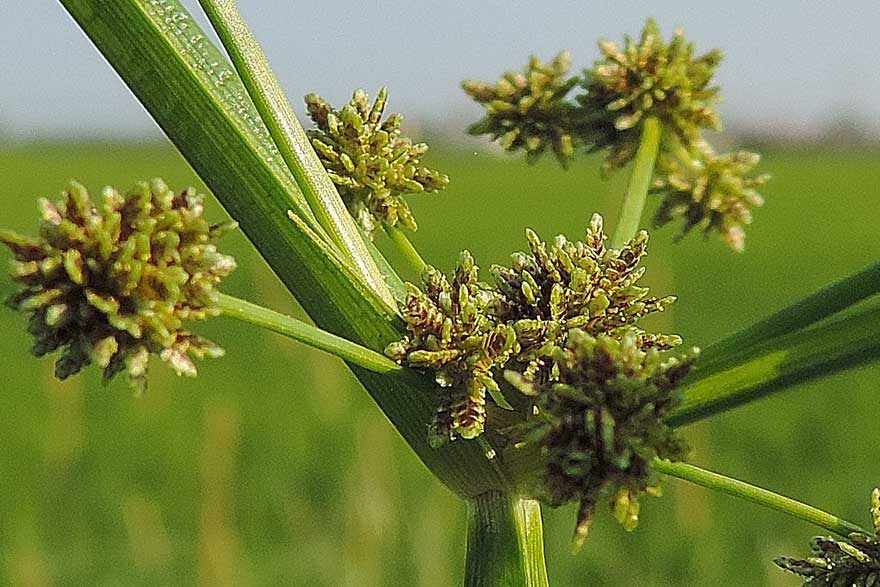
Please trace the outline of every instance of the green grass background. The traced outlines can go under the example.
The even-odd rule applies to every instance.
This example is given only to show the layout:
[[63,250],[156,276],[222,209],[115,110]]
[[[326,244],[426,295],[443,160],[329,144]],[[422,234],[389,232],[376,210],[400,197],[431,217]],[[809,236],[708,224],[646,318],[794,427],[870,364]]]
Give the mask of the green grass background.
[[[167,585],[447,586],[461,583],[464,548],[464,506],[429,475],[338,360],[221,318],[196,328],[226,346],[227,357],[201,364],[198,380],[178,379],[163,365],[154,365],[147,396],[134,399],[121,381],[103,388],[95,372],[64,383],[53,382],[51,361],[31,358],[22,318],[4,309],[0,315],[0,585]],[[770,154],[761,167],[774,174],[741,256],[695,234],[675,245],[673,227],[654,231],[645,279],[658,294],[677,293],[680,302],[655,325],[683,334],[688,344],[704,345],[877,258],[880,209],[880,157],[879,153],[793,151]],[[664,498],[648,500],[637,532],[625,533],[603,512],[582,552],[573,556],[568,546],[575,512],[570,507],[544,513],[550,582],[557,586],[795,586],[799,582],[775,568],[770,559],[779,554],[806,554],[807,540],[817,529],[778,514],[669,479]],[[866,522],[868,491],[880,482],[880,396],[875,365],[798,387],[685,430],[695,449],[693,462],[769,487],[860,522]],[[412,238],[429,261],[448,271],[461,248],[469,248],[484,268],[524,246],[523,228],[530,226],[547,238],[559,233],[580,237],[593,211],[604,212],[611,225],[625,178],[599,179],[596,160],[583,160],[565,173],[548,161],[529,168],[520,159],[441,147],[428,160],[453,178],[447,193],[410,198],[422,229]],[[55,196],[73,176],[95,191],[109,183],[125,189],[138,179],[161,175],[173,186],[201,185],[192,171],[166,144],[53,143],[0,148],[0,226],[33,232],[37,196]],[[241,265],[224,289],[283,311],[296,311],[296,305],[240,234],[228,240]],[[0,278],[0,295],[13,289],[6,276]],[[209,212],[219,218],[223,213],[215,203]]]

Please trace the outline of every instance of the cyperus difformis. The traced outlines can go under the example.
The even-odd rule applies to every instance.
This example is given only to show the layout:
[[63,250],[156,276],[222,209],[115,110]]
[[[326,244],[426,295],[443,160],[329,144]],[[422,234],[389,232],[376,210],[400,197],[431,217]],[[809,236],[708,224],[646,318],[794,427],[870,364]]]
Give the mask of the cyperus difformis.
[[557,347],[552,354],[559,373],[555,380],[541,384],[528,383],[516,374],[510,379],[526,393],[536,397],[535,414],[524,425],[524,438],[539,447],[544,466],[542,497],[554,506],[577,500],[579,505],[575,536],[579,544],[586,536],[598,501],[603,495],[610,498],[616,519],[628,530],[636,527],[640,507],[639,496],[645,493],[657,494],[658,488],[651,470],[651,462],[656,458],[682,460],[687,456],[688,446],[663,419],[678,402],[677,384],[690,371],[697,354],[696,348],[686,354],[666,357],[656,348],[645,348],[635,332],[625,332],[621,337],[602,334],[594,337],[581,330],[572,330],[564,348]]
[[407,298],[402,307],[402,314],[407,324],[408,334],[402,341],[389,345],[385,353],[401,363],[417,369],[434,370],[436,380],[443,390],[435,416],[428,435],[432,445],[438,446],[456,437],[474,438],[483,432],[486,415],[486,391],[493,395],[499,403],[504,404],[495,375],[503,367],[514,350],[515,336],[513,329],[497,319],[500,297],[494,289],[478,281],[478,270],[470,253],[464,251],[460,255],[451,284],[439,270],[429,267],[423,275],[423,289],[407,283]]
[[599,47],[603,57],[586,71],[582,82],[585,93],[576,96],[583,116],[591,133],[591,149],[610,149],[603,167],[607,170],[622,167],[634,157],[639,144],[640,123],[649,117],[656,117],[662,123],[664,131],[672,133],[686,145],[698,139],[702,129],[720,130],[720,118],[714,106],[718,99],[718,87],[710,85],[715,72],[723,56],[717,49],[694,58],[694,44],[686,40],[681,29],[676,30],[668,43],[663,40],[656,22],[649,18],[637,42],[627,35],[623,47],[609,40],[600,40]]
[[218,283],[236,267],[234,259],[217,251],[216,241],[223,233],[235,227],[235,223],[211,224],[203,218],[203,197],[190,188],[180,193],[172,192],[162,180],[139,183],[125,195],[108,186],[97,203],[91,199],[85,187],[73,181],[57,202],[41,199],[40,237],[27,237],[8,231],[0,231],[0,241],[14,253],[13,278],[24,287],[7,301],[10,306],[30,316],[28,330],[34,337],[33,353],[39,357],[60,349],[61,354],[55,364],[55,375],[63,380],[93,362],[103,369],[105,382],[124,370],[135,389],[144,389],[149,354],[156,353],[180,375],[195,376],[196,370],[190,357],[219,357],[223,352],[219,346],[182,328],[185,320],[202,320],[220,312],[214,307]]
[[474,135],[489,135],[508,151],[525,150],[529,162],[534,162],[549,147],[563,166],[567,165],[574,152],[575,142],[572,130],[573,105],[565,99],[579,79],[568,74],[571,64],[571,55],[566,51],[562,51],[550,63],[543,63],[534,54],[522,71],[511,71],[504,74],[495,85],[483,82],[470,80],[461,83],[464,91],[487,110],[484,118],[470,127],[467,132]]
[[663,153],[659,157],[657,170],[652,191],[663,196],[663,200],[654,217],[654,224],[660,226],[681,218],[683,222],[681,237],[697,226],[706,234],[717,232],[725,243],[733,249],[741,252],[744,247],[745,232],[743,227],[752,222],[752,209],[763,205],[764,199],[756,190],[770,179],[768,175],[754,175],[753,170],[760,160],[759,154],[742,151],[718,155],[705,141],[698,141],[689,152]]
[[394,113],[382,120],[387,98],[387,89],[382,87],[371,106],[367,94],[362,90],[357,90],[348,104],[337,110],[315,93],[305,97],[308,113],[317,128],[308,131],[308,135],[321,161],[351,213],[366,233],[370,235],[383,224],[395,226],[399,224],[416,231],[417,225],[404,198],[403,194],[440,191],[448,185],[449,177],[420,163],[429,147],[424,143],[413,144],[411,140],[401,134],[402,115]]

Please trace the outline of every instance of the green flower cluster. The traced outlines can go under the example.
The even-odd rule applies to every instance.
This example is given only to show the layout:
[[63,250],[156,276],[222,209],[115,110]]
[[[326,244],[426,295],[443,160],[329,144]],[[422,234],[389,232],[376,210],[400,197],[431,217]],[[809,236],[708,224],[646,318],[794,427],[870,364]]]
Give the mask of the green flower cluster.
[[880,487],[872,492],[871,512],[873,524],[873,535],[859,532],[850,534],[847,540],[838,540],[828,537],[815,537],[812,542],[813,556],[806,559],[799,559],[784,557],[776,558],[775,563],[782,568],[804,578],[804,587],[836,587],[840,586],[853,587],[875,587],[880,585]]
[[767,183],[769,176],[752,174],[761,157],[753,152],[741,151],[720,155],[716,154],[707,143],[701,141],[695,145],[698,157],[689,161],[665,153],[660,156],[652,192],[666,195],[654,217],[654,224],[660,226],[680,218],[684,224],[681,231],[681,237],[697,226],[705,233],[718,232],[722,240],[730,247],[739,252],[743,251],[745,234],[744,226],[752,222],[752,209],[761,206],[764,201],[757,188]]
[[216,239],[237,225],[230,223],[213,225],[203,218],[203,197],[190,188],[178,194],[170,190],[162,180],[156,179],[148,183],[142,182],[125,195],[109,187],[103,190],[100,202],[93,202],[85,187],[73,181],[57,202],[41,199],[40,237],[32,238],[0,230],[0,239],[15,255],[13,278],[24,287],[7,301],[10,306],[30,316],[28,330],[34,337],[33,353],[39,357],[60,349],[61,354],[55,364],[55,375],[63,380],[92,363],[102,368],[105,382],[124,371],[135,390],[144,390],[149,354],[157,354],[180,375],[194,376],[197,372],[191,358],[218,357],[224,353],[220,347],[183,329],[183,321],[204,319],[219,313],[215,306],[218,282],[236,268],[234,258],[218,253]]
[[421,165],[420,160],[429,148],[425,143],[413,144],[411,140],[401,134],[402,115],[393,114],[382,120],[387,98],[387,88],[382,88],[371,106],[367,94],[362,90],[357,90],[348,104],[338,111],[316,94],[309,94],[305,98],[308,113],[317,128],[307,131],[312,144],[351,213],[366,233],[371,236],[382,223],[394,226],[400,224],[411,230],[417,230],[417,225],[403,196],[408,193],[434,192],[442,190],[448,185],[449,178],[440,172]]
[[645,349],[635,333],[629,332],[620,337],[603,334],[594,337],[581,330],[574,330],[569,334],[565,348],[557,348],[553,355],[559,371],[556,381],[538,387],[528,386],[526,390],[537,395],[536,415],[526,423],[528,441],[537,444],[546,463],[543,491],[545,500],[554,506],[579,501],[575,535],[578,545],[585,539],[598,501],[602,495],[610,494],[615,518],[629,531],[637,525],[640,507],[639,496],[645,493],[657,495],[659,491],[651,471],[651,463],[656,458],[683,460],[688,454],[688,446],[663,420],[679,399],[675,388],[692,367],[697,352],[663,359],[657,348]]
[[583,147],[587,152],[604,151],[603,172],[610,172],[631,162],[639,148],[644,120],[652,118],[660,122],[663,133],[653,192],[664,198],[654,223],[663,224],[677,217],[685,218],[684,234],[695,226],[702,226],[706,232],[717,232],[732,249],[741,251],[744,245],[743,226],[751,221],[751,210],[764,202],[754,189],[767,181],[768,177],[751,175],[759,156],[745,152],[715,154],[702,138],[703,130],[720,130],[721,121],[715,107],[720,89],[711,83],[723,56],[717,49],[696,56],[693,43],[686,40],[681,30],[676,30],[670,41],[663,40],[656,22],[650,18],[637,39],[626,36],[622,46],[606,39],[598,43],[602,58],[580,76],[569,76],[570,57],[564,52],[547,66],[533,57],[523,72],[507,72],[496,85],[470,81],[464,83],[464,90],[487,110],[484,118],[470,128],[471,134],[488,134],[510,152],[524,148],[531,163],[550,145],[564,166],[568,165],[576,148]]
[[585,92],[577,98],[595,136],[592,143],[592,149],[609,149],[605,164],[606,169],[620,168],[634,157],[640,140],[639,123],[649,117],[657,117],[666,129],[687,144],[699,137],[701,129],[720,130],[721,121],[713,106],[718,100],[718,87],[709,85],[723,56],[718,49],[694,58],[694,46],[684,38],[683,31],[678,29],[668,43],[663,40],[656,22],[649,18],[637,43],[627,35],[623,48],[611,41],[603,40],[598,44],[603,57],[587,71],[582,82]]
[[463,252],[451,282],[432,267],[425,272],[422,289],[410,284],[402,312],[409,334],[402,340],[389,345],[385,353],[403,365],[433,371],[443,390],[436,416],[430,428],[430,437],[435,446],[457,437],[472,438],[485,431],[488,392],[498,407],[511,409],[503,395],[504,373],[522,391],[538,396],[543,386],[560,380],[558,349],[564,348],[573,332],[616,339],[632,337],[640,352],[656,352],[672,348],[681,342],[678,336],[646,333],[635,325],[643,316],[665,309],[675,298],[651,298],[647,289],[636,285],[645,271],[638,266],[646,251],[647,234],[643,233],[620,250],[607,248],[601,216],[594,216],[584,241],[571,242],[560,236],[550,246],[528,230],[529,253],[514,253],[510,267],[493,266],[494,285],[481,283],[471,255]]
[[492,272],[502,297],[499,319],[513,326],[519,347],[515,360],[519,365],[516,369],[528,383],[539,383],[554,380],[552,350],[563,346],[570,330],[577,329],[595,336],[603,334],[621,336],[626,332],[633,332],[644,348],[655,347],[666,350],[681,343],[679,336],[646,333],[634,325],[646,315],[662,311],[676,300],[673,296],[658,298],[649,296],[649,289],[636,285],[645,272],[639,265],[647,250],[648,233],[642,231],[622,249],[607,248],[602,216],[594,214],[584,240],[572,242],[560,235],[549,245],[528,229],[526,234],[530,252],[511,255],[511,266],[492,266]]
[[413,368],[434,370],[439,385],[446,391],[429,430],[429,440],[433,446],[438,447],[457,436],[474,438],[483,432],[486,415],[486,391],[490,392],[503,404],[495,374],[508,360],[514,348],[515,338],[513,329],[495,319],[500,298],[497,292],[478,281],[478,270],[471,255],[466,251],[461,254],[451,284],[441,272],[429,267],[423,276],[423,291],[411,284],[407,284],[407,299],[401,310],[410,334],[403,340],[389,345],[385,352],[388,356]]
[[533,54],[522,72],[512,71],[505,73],[494,85],[478,81],[469,80],[462,83],[463,90],[486,109],[486,116],[467,130],[472,135],[488,134],[508,151],[524,150],[529,161],[534,163],[549,146],[562,166],[567,166],[574,152],[575,140],[572,131],[574,108],[565,98],[579,79],[567,75],[571,65],[571,55],[567,52],[561,52],[549,63],[543,63]]

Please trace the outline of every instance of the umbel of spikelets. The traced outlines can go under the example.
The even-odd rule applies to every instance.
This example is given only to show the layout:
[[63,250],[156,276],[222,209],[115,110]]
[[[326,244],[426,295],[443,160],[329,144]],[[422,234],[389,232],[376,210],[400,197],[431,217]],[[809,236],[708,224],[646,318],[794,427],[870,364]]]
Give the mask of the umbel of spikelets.
[[409,332],[404,339],[388,346],[386,353],[400,363],[416,369],[432,371],[441,387],[438,414],[431,427],[431,439],[436,445],[457,437],[474,438],[485,428],[487,392],[499,407],[509,408],[501,389],[503,369],[520,378],[521,387],[558,380],[555,350],[565,346],[570,332],[576,330],[596,336],[605,335],[620,337],[629,332],[641,350],[655,349],[666,350],[680,343],[678,336],[647,333],[636,325],[642,317],[665,309],[675,298],[655,298],[637,284],[644,272],[638,266],[646,251],[647,233],[642,233],[621,249],[607,249],[601,216],[595,215],[584,242],[557,237],[551,246],[528,230],[529,253],[514,253],[511,267],[493,266],[494,284],[481,283],[471,254],[463,252],[451,281],[433,267],[424,274],[421,288],[409,283],[407,299],[400,310]]
[[370,235],[383,224],[395,226],[399,224],[411,230],[418,228],[403,194],[441,191],[448,185],[449,178],[438,171],[422,165],[421,159],[429,148],[424,142],[415,144],[401,133],[402,115],[392,114],[382,121],[387,98],[387,88],[382,88],[371,105],[364,90],[357,90],[348,104],[337,110],[317,94],[309,94],[305,98],[308,113],[317,128],[307,131],[311,142],[348,208],[365,232]]
[[698,227],[707,235],[716,231],[727,245],[738,252],[743,251],[745,235],[744,226],[752,222],[752,209],[763,205],[764,200],[757,190],[769,180],[769,175],[757,175],[752,172],[760,160],[759,154],[743,151],[717,155],[707,143],[699,140],[692,150],[693,158],[665,153],[660,155],[652,191],[663,196],[663,200],[654,217],[654,224],[660,226],[679,219],[683,222],[681,237]]
[[403,340],[389,345],[385,353],[400,362],[414,368],[432,370],[442,391],[436,415],[430,426],[429,441],[436,447],[456,437],[474,438],[483,432],[486,415],[486,392],[493,394],[503,404],[494,372],[505,364],[514,349],[515,339],[513,329],[497,320],[498,293],[478,281],[478,270],[471,255],[465,251],[460,256],[451,283],[441,272],[429,267],[423,276],[423,290],[409,283],[406,302],[402,305],[402,315],[407,324],[408,334]]
[[201,320],[220,312],[215,307],[218,282],[235,268],[234,258],[219,253],[215,243],[223,233],[235,227],[235,223],[211,224],[203,218],[203,197],[190,188],[180,193],[174,192],[161,179],[143,182],[124,195],[111,187],[104,189],[98,202],[93,201],[84,187],[73,181],[57,202],[40,199],[41,218],[38,237],[25,237],[9,231],[0,231],[0,241],[14,253],[13,278],[23,287],[8,300],[9,305],[29,316],[28,330],[34,337],[33,353],[39,357],[59,350],[54,374],[63,380],[92,363],[102,368],[105,382],[124,371],[134,388],[143,390],[149,356],[156,353],[180,375],[194,376],[196,372],[191,357],[218,357],[224,352],[215,344],[184,329],[184,321]]
[[[535,414],[525,425],[525,440],[538,446],[545,465],[541,494],[552,506],[577,501],[579,505],[575,535],[578,545],[586,536],[598,502],[604,496],[610,498],[615,518],[628,530],[635,528],[640,510],[639,495],[659,493],[650,466],[655,458],[682,460],[687,456],[687,446],[677,433],[664,422],[664,418],[680,399],[676,387],[693,365],[697,349],[683,355],[666,357],[655,347],[644,350],[635,333],[627,332],[618,337],[602,334],[594,337],[581,330],[572,330],[565,347],[555,349],[554,356],[558,369],[558,380],[541,385],[525,384],[524,392],[537,396]],[[510,380],[523,389],[523,380],[517,376]]]
[[780,557],[774,561],[778,566],[803,578],[805,587],[875,587],[880,585],[880,487],[872,492],[871,501],[871,514],[873,525],[873,534],[858,532],[852,533],[844,540],[827,537],[815,537],[811,545],[814,556],[804,559]]
[[643,231],[620,249],[607,248],[602,216],[594,214],[583,241],[570,241],[560,234],[550,245],[542,240],[532,231],[527,231],[529,253],[519,252],[511,256],[511,266],[494,266],[492,270],[502,297],[500,319],[512,325],[516,333],[520,351],[514,358],[519,365],[507,367],[519,371],[528,382],[553,381],[552,349],[565,346],[565,338],[573,328],[595,336],[604,334],[618,336],[625,331],[633,333],[640,348],[657,348],[664,350],[680,344],[680,336],[646,333],[635,324],[647,315],[662,311],[676,300],[673,296],[658,298],[649,295],[649,289],[637,285],[645,270],[639,266],[647,251],[648,234]]
[[577,78],[568,74],[571,64],[571,55],[567,51],[559,53],[550,63],[543,63],[534,54],[522,71],[511,71],[506,73],[494,84],[470,80],[463,82],[462,86],[466,93],[486,109],[485,117],[470,127],[468,133],[475,135],[489,135],[508,151],[525,150],[528,161],[533,162],[549,148],[563,166],[567,166],[574,152],[575,140],[572,134],[573,105],[565,100],[567,95],[577,82]]
[[634,157],[639,143],[640,123],[650,116],[658,118],[666,130],[675,134],[686,145],[698,138],[701,129],[720,130],[720,118],[714,106],[718,99],[718,88],[710,84],[723,55],[717,49],[695,57],[693,43],[686,40],[681,30],[676,30],[669,42],[664,41],[655,20],[649,18],[638,40],[626,37],[623,47],[612,41],[604,40],[599,43],[602,58],[586,71],[583,80],[584,93],[577,97],[593,135],[592,149],[610,148],[604,165],[606,170],[622,167]]

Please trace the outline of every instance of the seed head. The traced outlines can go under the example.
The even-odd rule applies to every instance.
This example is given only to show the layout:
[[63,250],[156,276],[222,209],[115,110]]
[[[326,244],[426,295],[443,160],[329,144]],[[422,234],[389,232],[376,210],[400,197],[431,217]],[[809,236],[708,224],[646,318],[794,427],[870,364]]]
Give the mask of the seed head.
[[466,93],[487,109],[484,118],[469,128],[469,133],[475,135],[488,134],[508,151],[525,150],[528,160],[533,163],[549,147],[563,166],[567,166],[573,154],[576,140],[571,133],[571,118],[573,114],[573,105],[566,101],[566,95],[577,84],[577,78],[567,75],[571,65],[571,55],[566,51],[560,53],[549,63],[543,63],[533,54],[523,70],[506,72],[495,85],[477,81],[464,81],[462,86]]
[[872,587],[880,584],[880,489],[874,489],[871,498],[871,513],[873,524],[873,534],[858,532],[851,533],[845,541],[827,537],[815,537],[811,544],[813,556],[806,559],[779,557],[774,561],[778,566],[803,578],[805,587],[817,587],[822,586],[835,587],[839,585],[858,587]]
[[721,51],[715,50],[694,58],[694,45],[685,39],[681,30],[676,30],[668,44],[663,40],[656,22],[649,18],[638,41],[626,36],[623,48],[611,41],[603,40],[598,44],[603,58],[594,63],[593,68],[585,72],[583,84],[586,93],[577,97],[595,135],[591,142],[594,149],[610,148],[604,165],[606,170],[620,168],[634,157],[639,141],[641,120],[653,116],[661,120],[665,129],[675,133],[686,145],[698,138],[701,128],[719,130],[722,124],[714,106],[718,99],[718,87],[709,85],[722,57]]
[[633,332],[640,348],[646,349],[654,347],[664,350],[680,344],[681,339],[675,335],[649,334],[634,326],[643,316],[662,311],[675,301],[674,297],[657,298],[650,296],[649,289],[636,285],[645,272],[639,265],[647,250],[648,234],[643,231],[621,249],[607,248],[602,216],[595,214],[583,241],[570,242],[561,234],[549,245],[531,231],[526,232],[530,253],[514,253],[510,267],[494,266],[492,270],[502,296],[501,319],[512,325],[517,334],[520,351],[515,358],[526,382],[539,383],[553,380],[553,349],[563,346],[570,330],[576,329],[594,336],[604,335],[621,336],[625,332]]
[[634,332],[627,332],[619,337],[603,334],[594,337],[581,330],[572,330],[565,347],[554,350],[554,358],[558,367],[558,381],[545,383],[537,390],[536,413],[526,424],[526,438],[538,445],[545,460],[544,497],[553,506],[575,501],[580,503],[575,534],[578,545],[585,539],[598,501],[602,495],[610,496],[615,517],[628,530],[634,529],[638,521],[640,494],[658,492],[651,470],[651,462],[656,458],[683,460],[689,450],[678,434],[663,421],[664,416],[675,406],[679,398],[675,388],[691,368],[697,353],[695,348],[690,353],[664,359],[656,348],[644,349]]
[[499,298],[498,293],[478,281],[478,270],[471,255],[466,251],[461,254],[451,284],[441,272],[429,267],[423,276],[424,292],[410,283],[402,313],[410,333],[401,341],[388,346],[386,353],[391,357],[414,368],[432,370],[443,392],[435,418],[430,427],[429,440],[437,447],[454,437],[473,438],[483,432],[486,412],[486,392],[493,394],[503,404],[493,372],[503,366],[514,349],[515,337],[512,328],[498,321],[496,317]]
[[160,179],[143,182],[124,195],[109,186],[103,190],[100,202],[93,202],[84,186],[73,181],[57,202],[41,199],[40,237],[32,238],[0,230],[0,241],[14,253],[12,276],[23,288],[9,299],[7,304],[29,316],[28,330],[34,337],[33,353],[38,356],[61,350],[55,365],[55,376],[64,380],[92,362],[102,368],[105,382],[124,370],[135,389],[144,389],[149,355],[156,353],[180,375],[194,376],[197,372],[190,357],[217,357],[223,354],[221,347],[182,328],[185,320],[201,320],[219,313],[215,306],[218,282],[235,268],[234,258],[219,253],[215,244],[220,235],[235,227],[235,223],[212,225],[203,218],[203,197],[190,188],[177,195]]
[[660,155],[652,192],[665,196],[654,217],[654,224],[659,227],[681,217],[684,223],[680,234],[681,238],[697,226],[707,235],[712,232],[718,232],[722,240],[736,252],[743,251],[745,235],[744,226],[752,222],[752,209],[763,205],[764,199],[756,189],[769,181],[769,175],[756,175],[752,173],[760,158],[759,154],[741,151],[719,155],[715,153],[707,143],[701,141],[695,144],[693,151],[695,158],[691,161],[684,161],[680,158],[667,153]]
[[394,113],[382,121],[388,90],[382,87],[371,106],[367,94],[362,90],[357,90],[348,104],[337,110],[315,93],[305,97],[308,113],[317,127],[307,132],[320,159],[350,211],[366,233],[370,236],[382,223],[394,226],[401,224],[411,230],[417,230],[417,225],[406,202],[402,196],[409,193],[434,192],[445,189],[450,179],[445,175],[420,164],[421,157],[429,150],[425,143],[414,144],[400,132],[402,116]]
[[410,367],[432,371],[443,389],[436,418],[431,426],[431,441],[437,445],[457,437],[472,438],[482,433],[486,422],[486,392],[502,408],[511,409],[502,392],[504,375],[529,396],[538,395],[542,385],[559,380],[557,349],[565,347],[572,331],[619,338],[629,333],[641,351],[668,349],[680,343],[678,336],[646,333],[635,325],[645,315],[663,310],[674,298],[654,298],[636,284],[644,272],[637,267],[645,252],[647,235],[643,233],[620,250],[606,248],[601,216],[595,215],[584,242],[570,242],[559,236],[551,247],[531,231],[527,232],[531,254],[515,253],[511,267],[494,267],[495,285],[481,283],[471,254],[463,252],[451,282],[432,267],[424,274],[422,289],[410,284],[401,312],[408,329],[407,337],[388,346],[385,354]]

